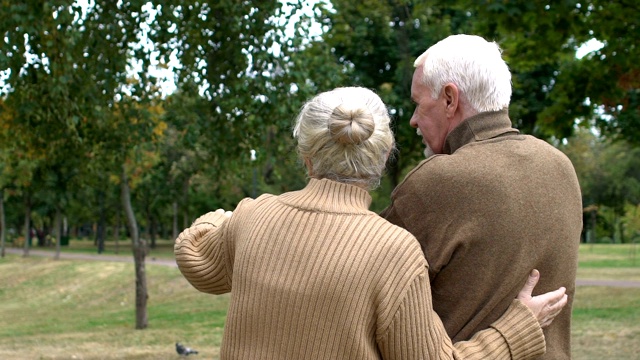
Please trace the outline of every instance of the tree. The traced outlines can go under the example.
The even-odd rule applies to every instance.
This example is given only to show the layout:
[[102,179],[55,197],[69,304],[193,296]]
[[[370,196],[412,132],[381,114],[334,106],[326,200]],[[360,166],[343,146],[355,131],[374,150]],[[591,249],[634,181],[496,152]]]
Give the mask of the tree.
[[4,189],[1,189],[0,192],[0,257],[4,258],[5,256],[6,234],[7,233],[6,228],[6,222],[4,206]]
[[[209,158],[217,155],[212,152],[207,151],[209,147],[207,143],[210,137],[206,135],[210,130],[212,126],[210,115],[210,102],[205,98],[197,94],[197,90],[193,88],[183,87],[183,89],[169,96],[165,102],[166,110],[163,119],[167,125],[164,140],[160,145],[160,155],[161,159],[156,170],[166,181],[165,187],[169,189],[167,202],[171,204],[172,212],[172,238],[177,238],[180,229],[189,226],[189,187],[191,179],[210,163]],[[183,220],[180,227],[178,219],[181,213]]]
[[36,4],[13,3],[3,7],[0,21],[6,30],[0,58],[0,68],[8,70],[9,76],[7,80],[9,90],[5,102],[11,113],[4,119],[12,134],[20,134],[19,139],[11,141],[14,151],[26,155],[22,162],[29,164],[21,169],[30,169],[29,173],[21,173],[22,190],[25,206],[25,256],[27,255],[32,201],[38,200],[34,195],[36,189],[50,195],[46,200],[56,207],[59,215],[62,210],[61,204],[70,190],[67,185],[82,163],[84,126],[81,120],[86,86],[82,70],[76,59],[81,58],[80,33],[81,24],[77,20],[80,15],[80,8],[69,2],[43,1]]
[[637,20],[640,16],[640,7],[636,2],[624,0],[610,1],[593,0],[583,4],[580,9],[582,18],[580,39],[594,38],[602,42],[603,47],[578,61],[572,75],[583,85],[574,97],[568,86],[562,89],[565,96],[575,99],[575,103],[580,103],[588,99],[590,107],[595,110],[595,125],[607,134],[626,140],[636,146],[640,145],[640,65],[637,60],[640,55],[640,49],[637,45],[637,40],[640,35],[640,27]]
[[[577,119],[587,119],[604,133],[623,138],[635,144],[640,143],[640,102],[638,98],[640,91],[640,68],[636,60],[640,54],[636,41],[640,33],[637,20],[640,16],[640,6],[628,0],[607,1],[595,0],[583,1],[543,2],[494,0],[459,2],[460,9],[467,9],[474,24],[473,32],[495,40],[501,45],[514,75],[514,90],[511,109],[511,116],[517,126],[526,132],[546,138],[567,138],[573,133]],[[603,47],[580,59],[575,58],[576,49],[593,38],[602,42]]]
[[[183,212],[187,210],[187,194],[205,185],[215,196],[208,196],[209,204],[200,206],[232,206],[245,196],[254,196],[251,181],[251,170],[261,166],[261,180],[256,179],[257,185],[273,185],[275,179],[286,180],[291,171],[280,159],[289,158],[292,149],[291,132],[291,119],[305,100],[320,89],[326,89],[327,84],[337,84],[343,69],[333,61],[326,61],[335,57],[325,45],[309,42],[310,18],[304,15],[298,18],[293,26],[293,34],[286,34],[285,25],[297,16],[304,2],[265,2],[257,6],[249,1],[240,4],[187,2],[179,3],[161,2],[150,36],[160,51],[160,61],[166,63],[173,53],[181,64],[176,71],[179,92],[170,97],[167,111],[170,136],[180,135],[181,139],[165,149],[170,156],[164,168],[171,169],[171,186],[181,205]],[[288,184],[281,184],[280,191],[292,186],[299,186],[300,182],[295,180]],[[249,155],[252,149],[258,152],[257,160],[252,162]],[[225,188],[229,189],[227,196],[218,196]],[[304,179],[301,171],[294,179]]]
[[596,220],[599,218],[603,220],[600,227],[605,228],[611,239],[620,238],[623,242],[626,236],[622,220],[629,209],[628,205],[637,206],[640,202],[640,150],[623,141],[612,141],[606,138],[596,136],[590,130],[579,128],[567,144],[560,147],[572,161],[577,173],[583,195],[583,205],[585,209],[585,231],[589,230],[592,235],[596,233],[597,225]]
[[[387,105],[392,115],[397,144],[400,151],[395,161],[389,166],[390,186],[385,189],[387,193],[400,182],[405,173],[423,157],[421,139],[409,125],[414,106],[410,98],[411,81],[414,70],[413,61],[431,45],[454,32],[463,32],[468,29],[469,20],[466,10],[458,10],[449,4],[403,1],[386,1],[372,0],[357,2],[340,0],[332,2],[332,8],[323,8],[318,18],[328,29],[323,35],[323,40],[330,48],[335,57],[349,72],[350,78],[344,80],[343,85],[359,85],[374,89]],[[383,195],[384,201],[388,202],[388,196]]]
[[[86,154],[104,142],[101,137],[113,117],[117,101],[129,93],[134,94],[138,101],[144,101],[146,93],[155,91],[145,73],[150,58],[147,49],[136,45],[141,37],[147,13],[142,9],[147,1],[130,1],[126,2],[94,1],[85,14],[80,7],[71,2],[44,1],[36,3],[14,3],[3,7],[1,21],[6,30],[0,60],[1,69],[9,69],[8,81],[10,89],[6,102],[15,113],[11,127],[12,132],[25,134],[17,145],[30,157],[28,162],[37,172],[46,173],[53,168],[58,176],[52,181],[43,181],[40,185],[52,184],[48,191],[54,194],[64,194],[68,189],[56,187],[68,183],[68,177],[73,175],[74,169],[82,168],[87,159]],[[136,263],[137,294],[144,293],[143,300],[137,296],[137,328],[146,328],[146,282],[144,278],[144,257],[137,256]],[[29,187],[33,178],[32,171],[23,188],[26,209],[25,226],[28,236],[30,208],[33,192]],[[143,70],[138,73],[136,82],[128,85],[129,67],[134,57],[140,60]],[[128,135],[121,132],[109,139],[118,142]],[[128,183],[122,170],[123,186]],[[120,168],[124,169],[124,160],[121,156]],[[124,154],[129,150],[125,148],[116,154]],[[56,211],[58,220],[61,211]],[[25,240],[25,255],[28,248]]]

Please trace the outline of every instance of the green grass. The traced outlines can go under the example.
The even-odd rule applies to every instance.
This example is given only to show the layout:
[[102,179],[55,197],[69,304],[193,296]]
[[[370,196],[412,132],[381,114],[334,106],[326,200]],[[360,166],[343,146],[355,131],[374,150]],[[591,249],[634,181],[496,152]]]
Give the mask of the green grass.
[[584,360],[609,359],[638,359],[640,352],[640,303],[640,288],[583,287],[579,287],[575,298],[573,315],[572,338],[572,351],[574,359]]
[[158,265],[146,265],[149,294],[148,307],[149,327],[144,330],[135,330],[135,302],[133,265],[128,263],[58,260],[34,257],[24,258],[14,255],[9,255],[0,261],[0,283],[2,287],[0,294],[0,359],[70,359],[74,356],[79,359],[178,359],[174,345],[176,341],[181,341],[199,350],[202,358],[217,358],[228,302],[228,296],[212,296],[198,292],[189,285],[176,268]]
[[[173,346],[177,340],[199,350],[199,359],[217,359],[229,299],[228,295],[214,296],[200,293],[191,287],[176,268],[151,264],[146,265],[149,293],[148,308],[149,328],[135,331],[135,301],[133,263],[68,260],[8,255],[0,261],[0,359],[179,359]],[[640,288],[578,287],[573,310],[572,350],[574,359],[580,360],[603,359],[638,359],[640,346]],[[586,278],[640,280],[640,267],[631,256],[632,247],[628,245],[607,245],[597,244],[581,246],[579,277]],[[92,241],[78,240],[62,250],[95,253]],[[151,252],[150,256],[171,257],[170,241]],[[129,243],[122,241],[121,254],[130,252]]]
[[623,268],[627,267],[636,268],[640,268],[640,244],[584,244],[580,246],[579,259],[579,268]]
[[640,244],[584,244],[580,246],[579,259],[578,278],[587,279],[598,279],[596,280],[610,279],[630,281],[640,281]]
[[[572,357],[577,360],[616,359],[638,359],[640,352],[640,296],[640,288],[588,287],[578,287],[575,297],[572,318]],[[637,244],[584,244],[580,246],[578,278],[589,279],[608,279],[632,281],[640,281],[640,262]]]

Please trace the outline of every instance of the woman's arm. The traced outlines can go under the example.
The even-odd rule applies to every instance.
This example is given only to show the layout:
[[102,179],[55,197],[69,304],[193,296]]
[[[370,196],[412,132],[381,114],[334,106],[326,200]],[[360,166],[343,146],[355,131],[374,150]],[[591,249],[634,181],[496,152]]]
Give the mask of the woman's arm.
[[[384,359],[431,359],[435,358],[464,359],[530,359],[544,354],[546,349],[544,337],[541,328],[541,324],[548,325],[566,304],[566,296],[562,290],[533,297],[529,296],[538,279],[530,278],[518,297],[528,298],[524,302],[516,298],[504,315],[487,329],[476,333],[472,339],[452,344],[440,319],[432,307],[430,286],[425,268],[425,273],[417,277],[410,287],[391,324],[384,335],[377,339]],[[531,309],[525,303],[532,305]]]
[[231,212],[226,212],[219,208],[214,212],[210,212],[196,219],[192,225],[181,233],[176,240],[174,247],[174,252],[177,264],[184,277],[198,290],[206,293],[217,294],[225,293],[231,291],[231,283],[230,279],[231,273],[227,258],[223,227],[224,221],[231,216]]

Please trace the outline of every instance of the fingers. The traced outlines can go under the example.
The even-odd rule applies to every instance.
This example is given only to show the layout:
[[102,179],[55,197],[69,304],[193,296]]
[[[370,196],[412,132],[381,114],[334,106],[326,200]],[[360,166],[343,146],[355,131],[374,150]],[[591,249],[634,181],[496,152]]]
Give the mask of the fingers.
[[536,296],[532,296],[533,291],[540,278],[539,270],[533,269],[530,273],[527,280],[517,297],[521,301],[533,312],[539,323],[542,328],[549,326],[557,315],[561,312],[568,301],[568,297],[566,293],[566,288],[562,287],[554,291],[549,292]]
[[540,274],[537,269],[533,269],[530,273],[526,282],[522,289],[520,291],[517,297],[519,299],[527,299],[531,297],[534,289],[538,282],[540,278]]
[[549,326],[553,321],[557,315],[561,312],[564,306],[567,302],[567,297],[566,295],[562,298],[565,300],[561,303],[558,303],[557,306],[554,306],[554,309],[545,316],[543,318],[539,319],[540,326],[541,328],[545,328]]
[[563,310],[564,306],[568,303],[568,296],[569,295],[565,294],[559,299],[559,301],[554,304],[551,305],[553,318],[554,317],[556,316]]
[[536,286],[539,280],[540,276],[540,272],[536,269],[532,269],[532,270],[529,275],[528,283],[531,282],[530,286],[534,287]]
[[566,288],[564,287],[560,287],[559,289],[549,292],[536,296],[538,298],[549,305],[552,305],[557,303],[561,301],[561,299],[566,293]]
[[[544,294],[539,296],[540,300],[544,300],[541,298],[545,298],[545,304],[542,309],[538,318],[541,327],[544,328],[550,325],[558,314],[562,311],[564,307],[568,302],[568,295],[564,293],[567,289],[561,288],[553,292]],[[560,295],[558,298],[558,293]]]
[[223,215],[228,218],[230,218],[232,216],[233,212],[231,211],[226,211],[223,209],[218,209],[214,211],[216,212],[215,213]]

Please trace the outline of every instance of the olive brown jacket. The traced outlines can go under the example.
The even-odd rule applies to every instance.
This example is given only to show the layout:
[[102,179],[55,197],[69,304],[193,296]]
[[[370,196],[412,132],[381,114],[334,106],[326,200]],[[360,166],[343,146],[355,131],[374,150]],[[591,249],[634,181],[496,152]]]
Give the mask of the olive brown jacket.
[[544,141],[522,134],[513,128],[506,111],[481,113],[464,121],[447,136],[443,154],[433,156],[423,161],[405,177],[393,192],[391,205],[380,214],[388,220],[408,230],[418,239],[430,266],[429,271],[434,308],[454,341],[469,339],[475,332],[488,326],[506,310],[533,267],[541,271],[541,277],[535,293],[549,292],[563,286],[567,288],[569,303],[545,331],[547,346],[546,359],[569,359],[571,306],[574,295],[578,250],[582,225],[582,209],[581,194],[575,171],[569,159],[562,153]]

